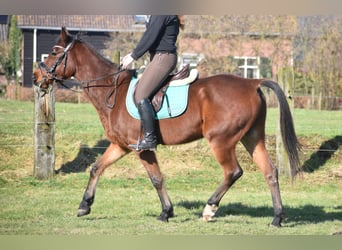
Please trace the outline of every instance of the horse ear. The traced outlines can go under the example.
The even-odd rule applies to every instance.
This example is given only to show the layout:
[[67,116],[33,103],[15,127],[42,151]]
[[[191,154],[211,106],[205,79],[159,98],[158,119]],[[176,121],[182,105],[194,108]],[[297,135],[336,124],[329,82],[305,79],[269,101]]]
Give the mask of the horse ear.
[[60,36],[61,40],[64,41],[66,40],[66,38],[69,34],[65,26],[62,26]]
[[67,30],[65,26],[64,25],[61,29],[60,37],[59,38],[59,42],[63,44],[63,46],[67,46],[72,40],[72,36],[70,34]]

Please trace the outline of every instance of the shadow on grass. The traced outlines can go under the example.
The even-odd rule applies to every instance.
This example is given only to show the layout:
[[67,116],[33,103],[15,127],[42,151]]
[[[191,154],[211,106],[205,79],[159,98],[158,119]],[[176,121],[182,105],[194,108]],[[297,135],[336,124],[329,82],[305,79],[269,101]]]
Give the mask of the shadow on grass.
[[89,166],[95,162],[98,155],[102,155],[110,144],[109,141],[105,140],[99,140],[96,145],[92,148],[86,145],[81,145],[78,153],[74,160],[73,160],[62,165],[60,169],[56,170],[56,173],[73,173],[84,172]]
[[[296,225],[312,223],[318,223],[327,221],[342,220],[342,207],[340,206],[333,209],[337,210],[333,212],[325,212],[323,206],[305,205],[306,206],[294,207],[284,207],[286,216],[285,222],[289,223],[293,223]],[[274,213],[272,207],[262,206],[248,206],[241,203],[232,203],[225,205],[220,205],[215,217],[224,217],[228,215],[244,215],[252,217],[264,217],[266,216],[273,217]],[[204,208],[205,202],[201,201],[183,201],[176,204],[190,210],[196,209],[195,213],[200,217],[202,214],[197,212],[198,210],[202,210]]]
[[342,136],[338,135],[331,139],[323,142],[317,151],[311,155],[309,159],[304,162],[303,167],[303,171],[311,173],[323,166],[334,154],[339,148],[342,144]]

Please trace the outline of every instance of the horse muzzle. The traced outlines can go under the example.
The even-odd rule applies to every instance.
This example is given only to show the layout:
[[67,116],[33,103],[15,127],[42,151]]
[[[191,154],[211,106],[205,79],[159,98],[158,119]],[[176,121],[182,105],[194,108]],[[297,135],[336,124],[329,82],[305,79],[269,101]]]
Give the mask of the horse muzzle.
[[37,70],[33,73],[32,77],[32,81],[34,85],[38,87],[43,89],[47,89],[49,86],[49,84],[52,84],[52,80],[45,76],[41,76],[43,75]]

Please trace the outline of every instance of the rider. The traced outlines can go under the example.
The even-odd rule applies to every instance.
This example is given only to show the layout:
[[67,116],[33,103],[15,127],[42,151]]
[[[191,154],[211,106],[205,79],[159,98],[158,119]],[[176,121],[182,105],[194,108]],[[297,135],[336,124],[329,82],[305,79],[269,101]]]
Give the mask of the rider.
[[174,69],[177,63],[177,50],[176,43],[179,32],[179,28],[184,26],[184,20],[182,16],[172,15],[153,15],[147,18],[146,26],[146,30],[137,45],[133,51],[125,56],[122,61],[122,66],[125,70],[134,60],[136,60],[142,56],[148,51],[150,54],[150,62],[147,66],[136,88],[134,96],[134,100],[139,112],[141,123],[144,130],[144,139],[135,144],[128,145],[138,151],[143,150],[155,150],[157,145],[157,138],[155,126],[155,113],[150,100],[154,93],[160,89],[162,83],[166,78]]

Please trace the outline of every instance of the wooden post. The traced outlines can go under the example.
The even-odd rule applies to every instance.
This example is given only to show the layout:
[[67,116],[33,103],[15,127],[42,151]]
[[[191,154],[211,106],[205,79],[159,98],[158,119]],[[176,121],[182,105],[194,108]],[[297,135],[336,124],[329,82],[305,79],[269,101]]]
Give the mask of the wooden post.
[[[279,175],[282,175],[291,176],[291,170],[288,157],[286,153],[282,139],[280,126],[282,125],[278,123],[277,122],[276,143],[276,148],[277,162]],[[282,88],[285,94],[285,95],[289,95],[293,96],[291,101],[294,101],[293,92],[292,94],[293,88],[292,90],[293,82],[293,73],[291,69],[287,68],[281,68],[278,72],[278,80],[279,84]],[[288,98],[289,106],[291,110],[294,104],[290,102],[289,101],[290,99]]]
[[280,125],[278,122],[277,126],[276,141],[276,147],[277,163],[279,175],[291,176],[290,167],[288,157],[285,150],[283,142],[281,136]]
[[40,87],[34,86],[35,104],[34,139],[35,148],[34,165],[34,176],[39,179],[47,179],[51,178],[54,174],[55,160],[55,137],[54,139],[55,131],[55,107],[54,92],[52,86],[48,89],[43,91]]

